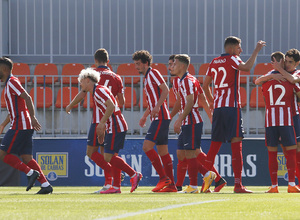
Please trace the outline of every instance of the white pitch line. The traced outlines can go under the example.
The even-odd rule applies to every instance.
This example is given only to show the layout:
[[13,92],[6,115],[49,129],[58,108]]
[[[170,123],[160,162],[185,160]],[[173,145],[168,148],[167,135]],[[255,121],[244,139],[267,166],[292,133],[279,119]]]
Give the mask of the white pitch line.
[[162,211],[168,210],[176,208],[180,208],[186,206],[196,205],[215,202],[226,201],[224,200],[210,200],[208,201],[202,201],[190,203],[183,204],[179,204],[167,206],[159,208],[143,210],[135,212],[130,213],[126,213],[121,215],[114,216],[101,218],[95,220],[110,220],[123,218],[130,217],[142,214],[157,212]]

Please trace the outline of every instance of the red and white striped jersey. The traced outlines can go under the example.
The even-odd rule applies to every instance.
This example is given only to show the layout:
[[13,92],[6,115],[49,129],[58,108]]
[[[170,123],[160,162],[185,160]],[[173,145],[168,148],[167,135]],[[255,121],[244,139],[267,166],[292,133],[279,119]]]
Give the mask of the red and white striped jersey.
[[[295,109],[295,114],[294,117],[296,114],[299,115],[299,106],[297,100],[298,100],[296,94],[294,97],[294,104],[293,105]],[[300,77],[300,70],[295,69],[291,74],[294,76],[296,76]]]
[[33,129],[31,122],[31,120],[27,106],[25,100],[19,96],[26,90],[22,87],[22,86],[18,78],[14,76],[11,74],[7,80],[5,85],[4,92],[4,96],[8,112],[9,112],[11,125],[10,129],[18,130],[22,130]]
[[100,111],[100,113],[102,117],[105,113],[107,106],[106,108],[105,102],[109,99],[115,104],[115,108],[114,112],[109,118],[106,123],[106,129],[107,133],[111,133],[122,132],[129,130],[125,119],[119,108],[118,104],[116,100],[113,95],[107,87],[100,85],[96,84],[94,88],[93,96],[94,98],[94,102],[97,107]]
[[[111,71],[109,67],[105,66],[100,66],[95,70],[98,71],[100,74],[100,79],[98,83],[100,85],[101,85],[105,86],[109,88],[114,97],[116,97],[118,93],[120,93],[124,94],[123,82],[122,81],[121,77],[112,71]],[[93,114],[92,123],[99,123],[101,119],[102,116],[100,110],[96,108],[93,108]]]
[[[300,91],[300,87],[298,83],[294,84],[289,83],[288,81],[280,82],[276,80],[269,80],[262,85],[262,89],[266,104],[265,121],[265,127],[282,126],[293,126],[293,120],[292,118],[295,113],[294,104],[294,93]],[[272,71],[271,74],[278,74],[278,71]]]
[[194,94],[194,104],[192,109],[185,119],[182,123],[182,125],[194,124],[199,123],[203,121],[199,111],[198,108],[199,108],[198,103],[198,95],[203,93],[203,91],[200,85],[198,80],[193,76],[187,72],[183,76],[180,80],[179,91],[180,96],[181,100],[181,112],[183,112],[187,102],[186,97],[189,95]]
[[240,91],[240,72],[238,68],[239,65],[242,61],[239,56],[226,54],[222,54],[220,57],[214,58],[210,64],[208,69],[206,75],[212,77],[214,81],[214,87],[215,91],[214,96],[214,108],[226,107],[230,107],[241,108]]
[[[147,72],[144,79],[144,89],[146,94],[148,107],[150,111],[151,112],[156,105],[160,97],[161,91],[162,90],[158,87],[162,84],[165,83],[165,82],[159,71],[150,67]],[[154,118],[150,117],[151,121],[154,120],[169,120],[171,119],[169,110],[168,109],[166,99],[162,105],[161,105],[158,117]]]
[[177,100],[177,94],[179,91],[180,78],[176,76],[173,80],[173,84],[172,89],[175,95],[175,96]]

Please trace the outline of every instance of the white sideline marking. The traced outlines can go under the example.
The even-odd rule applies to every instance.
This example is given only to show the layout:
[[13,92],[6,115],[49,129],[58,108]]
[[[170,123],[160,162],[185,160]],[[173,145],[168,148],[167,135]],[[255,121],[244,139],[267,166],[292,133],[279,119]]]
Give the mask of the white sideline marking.
[[176,208],[182,208],[180,207],[195,205],[209,203],[222,201],[226,201],[224,200],[211,200],[207,201],[203,201],[191,203],[181,204],[172,205],[159,208],[143,210],[135,212],[127,213],[116,216],[106,217],[98,219],[95,220],[110,220],[122,218],[130,217],[142,214],[151,213],[161,211],[163,211]]

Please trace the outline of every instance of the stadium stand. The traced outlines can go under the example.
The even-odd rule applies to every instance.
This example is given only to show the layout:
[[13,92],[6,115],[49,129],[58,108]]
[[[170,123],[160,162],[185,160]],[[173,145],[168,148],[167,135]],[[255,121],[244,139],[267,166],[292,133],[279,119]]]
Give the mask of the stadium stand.
[[63,66],[61,76],[62,74],[62,80],[63,84],[70,84],[70,80],[71,82],[71,84],[78,84],[78,82],[77,77],[69,77],[73,75],[75,75],[75,76],[79,75],[80,71],[85,68],[82,64],[76,63],[68,63],[70,64],[66,64]]
[[125,108],[129,108],[133,107],[137,105],[137,98],[135,89],[130,87],[125,87],[124,93],[125,101]]
[[[37,83],[38,84],[43,84],[43,83],[47,84],[51,84],[57,82],[58,82],[58,70],[56,65],[52,63],[40,63],[42,64],[37,64],[34,71],[34,76],[45,76],[45,83],[44,81],[44,77],[36,77]],[[53,77],[53,82],[52,80]],[[33,81],[34,83],[34,80]]]
[[241,107],[244,108],[247,104],[247,93],[245,88],[244,87],[240,87],[240,91],[241,101]]
[[173,89],[170,89],[169,95],[168,98],[169,104],[169,108],[173,108],[176,101],[176,97],[173,91]]
[[203,84],[204,79],[209,65],[209,63],[203,63],[199,68],[199,74],[198,72],[199,76],[198,79],[201,85],[202,84]]
[[240,79],[240,83],[243,84],[247,84],[247,80],[248,81],[246,76],[250,76],[251,72],[250,74],[250,71],[246,72],[244,71],[240,71],[240,75],[241,75]]
[[125,64],[120,64],[117,69],[117,71],[116,73],[121,76],[125,84],[131,84],[131,81],[133,81],[133,84],[136,84],[140,82],[140,78],[138,77],[129,77],[132,76],[140,76],[140,75],[136,69],[133,63],[123,63]]
[[[21,83],[21,84],[25,84],[25,82],[30,82],[30,69],[28,64],[24,63],[14,63],[13,65],[12,74],[18,77]],[[22,77],[23,76],[25,77]]]
[[256,87],[252,89],[250,97],[250,103],[249,103],[251,108],[256,108],[256,107],[260,108],[264,108],[265,106],[265,102],[263,96],[262,90],[261,87]]
[[[77,94],[78,92],[78,88],[76,87],[63,87],[61,90],[61,88],[58,90],[57,97],[55,105],[56,108],[62,108],[60,107],[66,108],[66,107]],[[78,107],[78,104],[74,106],[74,108]]]
[[255,65],[254,72],[254,76],[252,80],[253,82],[254,83],[258,75],[259,76],[263,75],[265,74],[272,70],[273,68],[271,64],[272,63],[259,63]]
[[83,106],[84,108],[88,108],[88,95],[90,98],[90,108],[93,108],[94,107],[93,98],[91,94],[90,93],[90,96],[88,92],[84,99]]
[[166,82],[168,78],[168,71],[166,65],[162,63],[152,63],[151,66],[153,69],[156,69],[160,72],[163,77]]
[[[44,106],[44,92],[45,94],[45,108],[48,108],[52,106],[53,92],[51,88],[49,87],[38,87],[36,88],[37,94],[35,106],[38,108],[43,108]],[[33,103],[35,101],[35,97],[34,88],[32,88],[29,93],[32,98]]]

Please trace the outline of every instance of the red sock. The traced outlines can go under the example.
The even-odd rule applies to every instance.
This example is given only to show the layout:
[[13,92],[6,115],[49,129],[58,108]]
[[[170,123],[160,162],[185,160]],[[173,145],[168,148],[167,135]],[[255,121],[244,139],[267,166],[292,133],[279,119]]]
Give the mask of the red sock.
[[111,165],[107,162],[105,160],[103,155],[96,151],[92,154],[91,159],[101,168],[106,172],[108,172],[110,175],[112,172],[112,170]]
[[[204,167],[205,163],[207,156],[204,152],[201,152],[197,157],[197,159],[198,163],[202,164]],[[212,167],[211,171],[215,172],[217,176],[215,180],[215,182],[219,181],[221,177],[218,172],[215,168],[215,166],[212,166]]]
[[277,155],[277,151],[268,151],[268,156],[269,160],[268,165],[269,163],[269,171],[272,185],[277,185],[278,183],[278,176],[277,178],[278,166]]
[[218,142],[212,141],[211,142],[210,148],[205,161],[205,167],[209,170],[211,170],[214,164],[215,158],[222,144],[222,142]]
[[136,173],[135,170],[132,169],[121,157],[117,156],[114,155],[111,159],[110,162],[111,165],[116,167],[120,169],[126,173],[131,177]]
[[113,186],[120,188],[121,184],[121,171],[120,169],[113,166],[112,167],[112,172],[114,181],[113,182]]
[[232,166],[235,178],[235,187],[240,187],[242,186],[242,182],[241,180],[243,163],[242,152],[242,143],[241,141],[239,142],[231,143],[232,155]]
[[287,162],[286,160],[286,165],[288,172],[288,176],[289,182],[295,182],[295,176],[296,160],[296,149],[292,149],[294,150],[286,150],[286,154],[287,158],[286,157]]
[[26,174],[32,169],[29,167],[20,160],[17,156],[10,154],[6,154],[5,158],[4,156],[3,162],[4,162],[16,169],[25,173]]
[[177,179],[176,186],[183,186],[183,184],[185,177],[187,169],[187,160],[185,157],[184,160],[178,160],[177,169]]
[[209,170],[200,163],[199,162],[197,159],[197,168],[199,173],[200,173],[204,176]]
[[31,168],[32,169],[37,170],[40,174],[39,178],[37,180],[42,184],[46,182],[48,182],[46,178],[41,169],[41,168],[37,162],[33,159],[27,163],[27,166]]
[[161,159],[163,163],[165,172],[167,176],[171,179],[172,183],[175,184],[174,180],[173,169],[173,165],[172,160],[169,153],[163,156],[161,156]]
[[153,166],[158,174],[160,178],[161,179],[165,177],[166,175],[166,174],[164,170],[159,157],[157,153],[154,149],[152,149],[146,152],[145,153],[150,160]]
[[298,184],[300,184],[300,150],[298,153],[297,151],[296,158],[296,176],[298,180]]
[[187,159],[188,169],[189,178],[190,182],[190,185],[196,186],[198,185],[198,181],[197,174],[198,176],[197,160],[196,158],[190,158],[192,159]]
[[108,172],[104,170],[105,182],[104,186],[105,185],[112,185],[112,177],[109,172]]

